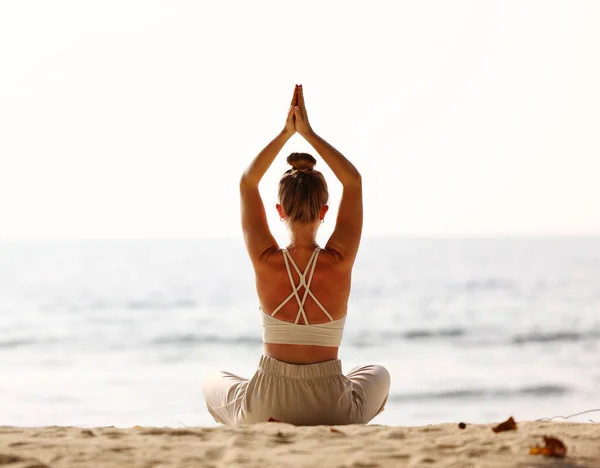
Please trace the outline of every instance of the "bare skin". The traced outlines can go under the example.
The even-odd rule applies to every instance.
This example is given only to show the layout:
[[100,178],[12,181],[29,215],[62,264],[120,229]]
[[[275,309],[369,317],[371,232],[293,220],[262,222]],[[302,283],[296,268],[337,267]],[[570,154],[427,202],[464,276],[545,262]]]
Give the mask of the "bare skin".
[[[296,86],[284,128],[253,160],[242,176],[240,183],[242,226],[246,246],[255,271],[257,291],[262,311],[269,314],[292,292],[281,249],[275,240],[269,228],[263,203],[258,189],[260,181],[286,142],[297,132],[306,139],[331,169],[343,186],[342,197],[334,230],[325,247],[320,253],[310,289],[336,321],[346,315],[351,282],[351,273],[360,242],[363,221],[361,176],[355,167],[337,150],[314,132],[310,125],[305,105],[302,86]],[[323,206],[320,213],[320,219],[310,223],[291,222],[279,204],[275,207],[286,224],[290,237],[287,248],[300,270],[304,271],[311,255],[317,246],[316,239],[317,231],[328,210],[328,206]],[[317,363],[338,358],[338,347],[330,347],[299,345],[265,344],[264,354],[281,361],[297,364]],[[310,324],[325,323],[328,319],[309,296],[305,304],[306,314]],[[291,300],[275,315],[278,320],[294,322],[299,307],[295,300]],[[299,282],[298,275],[293,271],[295,282]],[[303,294],[305,288],[300,288],[299,295]]]

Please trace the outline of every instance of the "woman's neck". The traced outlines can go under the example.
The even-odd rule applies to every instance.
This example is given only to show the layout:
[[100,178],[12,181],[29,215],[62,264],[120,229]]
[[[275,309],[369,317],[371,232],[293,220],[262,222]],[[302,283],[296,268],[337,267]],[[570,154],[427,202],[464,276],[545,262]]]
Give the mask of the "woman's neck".
[[317,247],[316,236],[319,225],[318,221],[317,223],[292,223],[288,225],[288,229],[290,237],[290,247],[308,247],[313,248]]

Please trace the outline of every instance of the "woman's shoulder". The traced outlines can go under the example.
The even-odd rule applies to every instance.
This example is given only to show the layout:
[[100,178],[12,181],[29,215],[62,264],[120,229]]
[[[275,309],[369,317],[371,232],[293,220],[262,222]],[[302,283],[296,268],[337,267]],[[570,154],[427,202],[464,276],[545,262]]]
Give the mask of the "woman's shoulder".
[[[257,267],[262,270],[273,270],[286,269],[284,255],[289,255],[288,258],[297,265],[298,269],[303,270],[310,261],[314,251],[299,251],[291,249],[277,247],[272,249],[265,255],[260,263]],[[320,247],[316,249],[318,255],[317,262],[315,266],[317,270],[342,270],[352,266],[347,264],[335,249],[331,249],[327,247],[323,248]]]

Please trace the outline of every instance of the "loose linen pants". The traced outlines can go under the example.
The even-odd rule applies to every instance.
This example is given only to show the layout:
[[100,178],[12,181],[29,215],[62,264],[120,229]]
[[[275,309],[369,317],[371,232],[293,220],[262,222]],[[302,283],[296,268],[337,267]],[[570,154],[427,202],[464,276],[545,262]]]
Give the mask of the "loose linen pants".
[[222,372],[203,381],[203,391],[208,410],[216,421],[225,424],[239,424],[265,422],[272,420],[298,425],[327,425],[366,424],[383,410],[389,393],[390,381],[390,374],[383,366],[371,365],[355,368],[344,377],[340,360],[331,360],[315,364],[301,365],[290,364],[262,355],[257,371],[250,380],[226,372]]

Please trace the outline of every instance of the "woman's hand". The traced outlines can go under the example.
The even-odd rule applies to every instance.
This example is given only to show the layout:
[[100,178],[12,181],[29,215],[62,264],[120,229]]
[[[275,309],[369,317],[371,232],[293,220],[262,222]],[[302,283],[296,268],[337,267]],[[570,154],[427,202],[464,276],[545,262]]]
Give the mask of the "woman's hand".
[[302,85],[298,85],[296,89],[297,97],[297,103],[294,107],[295,129],[299,134],[305,137],[312,134],[312,129],[309,122],[304,100]]
[[284,133],[285,133],[291,136],[296,132],[295,119],[295,114],[294,110],[298,103],[298,92],[300,86],[296,85],[291,103],[285,125],[284,129]]

